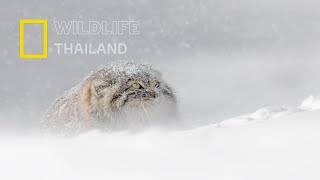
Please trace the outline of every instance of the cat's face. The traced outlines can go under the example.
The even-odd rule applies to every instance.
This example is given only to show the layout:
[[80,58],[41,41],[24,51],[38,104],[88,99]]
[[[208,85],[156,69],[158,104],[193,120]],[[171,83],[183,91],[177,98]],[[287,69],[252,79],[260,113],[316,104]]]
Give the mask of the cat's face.
[[115,109],[130,108],[134,108],[138,109],[145,108],[151,108],[154,106],[165,103],[174,103],[175,99],[174,95],[171,89],[161,78],[160,73],[147,66],[140,67],[134,67],[129,69],[121,69],[116,72],[108,69],[104,70],[106,72],[100,74],[93,82],[94,89],[96,93],[100,105]]

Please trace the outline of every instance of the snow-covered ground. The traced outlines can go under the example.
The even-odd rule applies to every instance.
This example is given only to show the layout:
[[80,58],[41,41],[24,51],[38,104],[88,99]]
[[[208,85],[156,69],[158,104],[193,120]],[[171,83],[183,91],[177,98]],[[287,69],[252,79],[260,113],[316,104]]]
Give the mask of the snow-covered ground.
[[158,130],[150,130],[146,132],[134,134],[126,132],[107,134],[93,131],[74,138],[40,137],[35,135],[27,137],[0,135],[0,180],[43,179],[50,180],[65,179],[69,180],[94,179],[160,179],[198,179],[233,180],[283,180],[320,179],[319,169],[320,165],[320,121],[319,100],[315,97],[311,96],[303,102],[301,106],[296,108],[274,107],[261,109],[254,113],[223,121],[219,123],[193,129],[165,132]]

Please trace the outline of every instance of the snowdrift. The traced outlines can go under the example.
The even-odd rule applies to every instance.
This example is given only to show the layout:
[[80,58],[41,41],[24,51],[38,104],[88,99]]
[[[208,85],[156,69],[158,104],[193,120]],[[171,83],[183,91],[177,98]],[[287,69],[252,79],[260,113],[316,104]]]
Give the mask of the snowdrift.
[[55,180],[60,179],[75,179],[79,180],[86,179],[110,179],[114,180],[121,179],[160,179],[204,179],[227,180],[298,180],[305,179],[312,180],[320,179],[318,171],[320,164],[320,109],[318,98],[310,96],[298,108],[273,107],[261,109],[252,114],[242,116],[223,121],[220,123],[189,130],[165,132],[157,130],[150,130],[143,133],[131,134],[127,132],[108,134],[93,131],[75,138],[35,137],[16,137],[1,135],[0,140],[0,180],[37,179]]

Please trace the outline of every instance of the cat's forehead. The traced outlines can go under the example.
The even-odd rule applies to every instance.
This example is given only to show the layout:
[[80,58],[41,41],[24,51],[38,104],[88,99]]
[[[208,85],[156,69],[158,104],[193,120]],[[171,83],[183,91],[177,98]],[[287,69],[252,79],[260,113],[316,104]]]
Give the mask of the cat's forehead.
[[142,81],[148,82],[154,80],[160,80],[160,76],[154,75],[156,74],[140,73],[134,73],[132,74],[127,74],[124,76],[122,77],[126,77],[123,79],[127,80],[125,79],[129,80]]
[[130,62],[127,62],[123,63],[111,64],[100,69],[95,75],[104,78],[114,78],[118,79],[119,78],[124,80],[126,79],[139,80],[143,81],[160,80],[161,78],[161,73],[153,68],[149,65],[141,64]]

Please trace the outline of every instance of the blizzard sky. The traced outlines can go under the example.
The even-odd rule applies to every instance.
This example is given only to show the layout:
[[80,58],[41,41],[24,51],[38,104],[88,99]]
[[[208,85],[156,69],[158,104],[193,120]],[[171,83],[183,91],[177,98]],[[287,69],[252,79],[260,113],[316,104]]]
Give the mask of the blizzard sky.
[[[102,64],[118,60],[140,60],[153,64],[161,70],[169,83],[175,88],[180,104],[180,111],[186,119],[193,121],[197,124],[205,124],[219,121],[250,112],[262,107],[276,105],[296,106],[305,97],[310,94],[316,94],[320,93],[319,72],[320,65],[318,49],[320,37],[320,21],[319,2],[314,0],[299,1],[295,0],[262,0],[258,1],[250,0],[175,0],[153,1],[142,0],[136,1],[125,0],[115,1],[98,0],[92,1],[46,1],[3,0],[0,9],[0,85],[0,128],[8,132],[12,129],[32,130],[38,126],[39,117],[52,101],[61,94],[81,81],[85,75]],[[85,21],[92,20],[100,21],[105,20],[139,20],[141,24],[141,36],[96,36],[82,37],[76,36],[58,37],[54,31],[53,20],[81,20]],[[37,60],[25,60],[19,59],[19,20],[25,18],[44,18],[49,20],[49,59]],[[102,55],[94,56],[90,55],[66,56],[52,53],[53,43],[58,41],[71,42],[116,42],[125,41],[128,46],[128,53],[124,55],[106,56]]]

